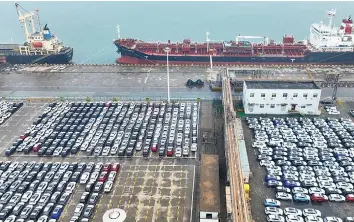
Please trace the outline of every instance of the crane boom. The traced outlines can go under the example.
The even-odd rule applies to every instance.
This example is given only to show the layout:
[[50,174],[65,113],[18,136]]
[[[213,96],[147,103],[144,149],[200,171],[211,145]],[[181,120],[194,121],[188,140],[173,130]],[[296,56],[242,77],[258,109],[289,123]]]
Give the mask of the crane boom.
[[[29,39],[29,37],[30,35],[34,33],[36,32],[34,21],[34,14],[33,12],[29,12],[23,8],[17,3],[15,3],[16,10],[17,12],[18,18],[21,24],[24,29],[25,34],[27,43]],[[30,27],[31,25],[32,33],[30,34],[27,27],[27,21],[29,21],[29,22]],[[24,12],[24,13],[21,12],[21,8]]]

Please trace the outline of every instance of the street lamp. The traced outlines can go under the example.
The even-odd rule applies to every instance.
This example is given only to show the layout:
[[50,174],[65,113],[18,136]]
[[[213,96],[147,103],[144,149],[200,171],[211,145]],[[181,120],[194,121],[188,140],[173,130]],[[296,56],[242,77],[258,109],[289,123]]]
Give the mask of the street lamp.
[[170,103],[170,86],[169,82],[170,84],[169,73],[169,56],[168,58],[170,51],[171,53],[171,49],[169,47],[165,47],[167,48],[164,48],[164,52],[166,52],[167,56],[167,81],[168,95],[167,93],[168,97],[168,103]]

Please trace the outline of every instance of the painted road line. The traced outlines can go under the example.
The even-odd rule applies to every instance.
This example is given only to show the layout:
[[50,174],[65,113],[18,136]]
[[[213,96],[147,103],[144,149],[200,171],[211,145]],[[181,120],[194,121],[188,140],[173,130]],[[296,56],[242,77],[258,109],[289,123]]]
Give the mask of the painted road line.
[[193,179],[192,192],[191,196],[192,196],[191,206],[190,213],[190,222],[192,222],[193,214],[193,208],[194,200],[195,184],[195,168],[196,168],[194,165],[194,170],[192,171],[194,171],[193,175]]
[[[148,196],[149,200],[149,206],[150,206],[152,197],[155,201],[155,199],[152,195],[152,193],[154,186],[151,186],[151,189],[149,193],[149,198]],[[155,178],[156,178],[155,174],[158,173],[157,168],[156,166],[155,169],[153,173],[154,177]],[[147,216],[149,212],[151,208],[152,207],[149,207],[148,206],[146,214]],[[155,202],[154,205],[155,207]],[[153,206],[152,208],[154,208]],[[154,212],[153,213],[154,215]]]
[[[177,208],[178,206],[177,215],[177,220],[178,222],[180,211],[180,209],[179,211],[181,200],[180,201],[181,197],[181,194],[180,196],[181,191],[179,188],[178,194],[178,201]],[[182,178],[181,177],[180,179],[179,187],[181,188],[182,186]],[[179,173],[181,175],[179,176],[182,177],[182,171],[183,173],[182,168],[181,166]]]
[[[139,194],[137,194],[138,204],[137,209],[135,215],[135,217],[136,221],[138,217],[140,219],[139,217],[141,216],[139,216],[140,212],[141,204],[140,199],[142,198],[139,198]],[[143,182],[142,189],[145,187],[146,181],[144,180]],[[136,178],[139,178],[137,177],[135,177],[134,185],[136,181]],[[139,191],[142,192],[143,192],[143,190]],[[139,171],[138,174],[139,176]]]
[[[121,194],[121,198],[120,199],[117,207],[120,208],[121,204],[124,194],[124,192],[127,182],[126,177],[123,185],[122,193]],[[130,175],[130,172],[128,169],[127,173],[128,171],[128,179]],[[125,168],[123,165],[120,170],[120,171],[124,170],[122,169]],[[129,170],[130,168],[132,166],[129,166]]]
[[78,187],[78,185],[76,185],[74,191],[70,196],[69,202],[68,203],[64,205],[63,215],[59,218],[62,218],[58,221],[62,221],[63,218],[67,216],[68,216],[67,213],[68,209],[70,206],[73,198],[77,191]]
[[113,191],[111,197],[110,195],[110,199],[108,205],[110,209],[112,206],[112,200],[115,194],[116,190],[115,187],[116,189],[117,182],[119,178],[116,177],[118,177],[118,173],[117,172],[115,180],[113,182]]
[[[172,206],[171,201],[172,197],[172,193],[170,193],[169,197],[169,201],[167,209],[167,221],[170,221],[171,215],[171,208]],[[171,186],[169,187],[173,187],[173,181],[174,180],[170,179],[171,183]],[[174,167],[173,165],[173,171],[174,169],[175,165]]]
[[[131,186],[130,182],[128,186],[125,186],[124,191],[127,187],[129,190],[129,192],[127,196],[129,197],[127,209],[125,210],[127,214],[128,215],[129,215],[128,211],[129,213],[131,206],[132,194],[131,190]],[[132,175],[127,177],[128,179],[132,178],[130,177],[133,176],[136,170],[136,165],[134,166],[134,170],[131,170],[131,165],[129,171],[129,176],[130,174],[131,172],[132,174]],[[126,204],[127,200],[126,202],[125,200],[125,206]],[[127,179],[126,181],[128,181]]]
[[[158,175],[155,177],[158,182],[157,185],[156,192],[154,196],[154,209],[156,209],[156,214],[155,211],[153,212],[152,219],[153,222],[155,221],[155,217],[157,221],[159,217],[159,213],[161,208],[161,202],[160,204],[161,197],[159,197],[160,195],[160,185],[161,185],[160,181],[162,180],[161,175],[161,169],[162,165],[159,165]],[[157,165],[156,167],[156,171],[158,169]]]

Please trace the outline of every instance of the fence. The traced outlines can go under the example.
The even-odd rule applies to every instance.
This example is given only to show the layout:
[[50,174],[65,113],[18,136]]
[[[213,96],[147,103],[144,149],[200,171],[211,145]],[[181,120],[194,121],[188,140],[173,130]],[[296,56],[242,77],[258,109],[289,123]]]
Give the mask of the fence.
[[[167,97],[157,96],[152,97],[134,96],[118,96],[114,97],[110,96],[95,96],[91,97],[79,96],[73,96],[51,97],[22,97],[10,96],[8,97],[2,97],[1,100],[14,100],[18,101],[37,102],[43,102],[66,101],[88,102],[95,101],[163,101],[167,101]],[[209,97],[192,97],[186,96],[184,97],[173,97],[171,98],[171,102],[183,101],[190,101],[211,100],[221,100],[221,96]]]
[[[37,97],[11,96],[6,97],[1,97],[1,100],[6,100],[31,101],[87,101],[144,101],[167,101],[167,98],[162,96],[154,96],[150,97],[138,96],[94,96],[90,97],[84,96],[78,96],[46,97]],[[222,100],[222,96],[218,95],[211,96],[197,97],[191,97],[187,95],[186,96],[176,97],[172,97],[171,100],[172,102],[177,101],[198,101],[202,100],[205,101],[210,100],[208,101]],[[354,97],[339,97],[337,98],[343,102],[354,102]],[[238,93],[237,95],[233,95],[232,97],[234,101],[241,101],[243,96]],[[331,97],[322,97],[321,99],[325,100],[327,99],[331,99]]]

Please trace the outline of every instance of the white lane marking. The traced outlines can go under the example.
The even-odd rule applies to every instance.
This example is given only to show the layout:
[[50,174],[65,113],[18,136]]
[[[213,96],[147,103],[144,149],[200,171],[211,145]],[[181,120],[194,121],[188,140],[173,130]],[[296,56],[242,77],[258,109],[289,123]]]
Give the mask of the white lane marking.
[[144,84],[146,84],[149,77],[149,72],[148,72],[146,77],[144,81]]
[[193,183],[192,196],[191,194],[192,198],[191,203],[190,218],[190,222],[192,222],[193,214],[192,216],[193,210],[194,195],[195,187],[195,165],[194,167],[193,179]]

